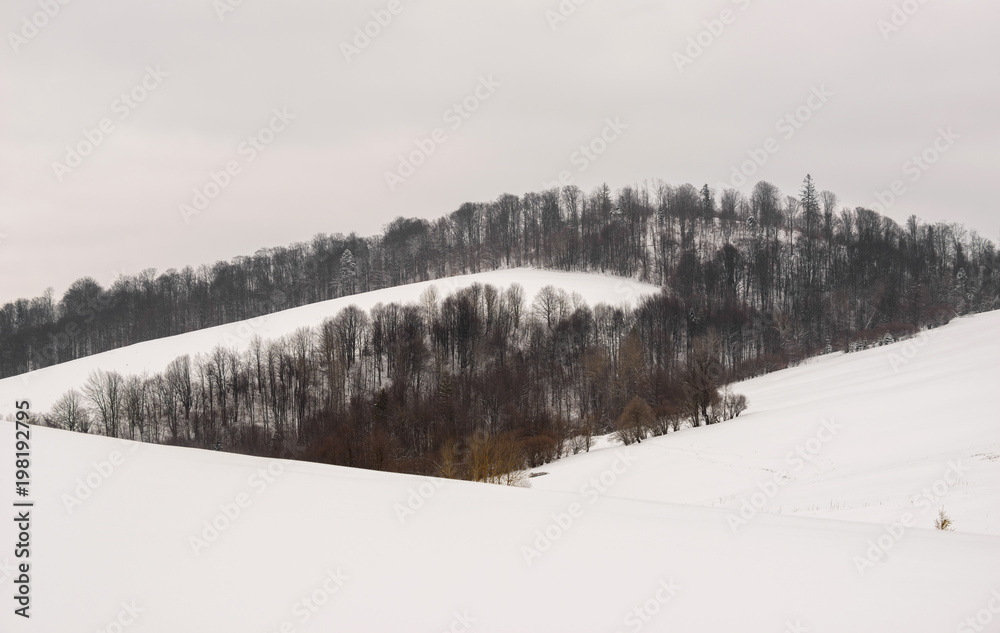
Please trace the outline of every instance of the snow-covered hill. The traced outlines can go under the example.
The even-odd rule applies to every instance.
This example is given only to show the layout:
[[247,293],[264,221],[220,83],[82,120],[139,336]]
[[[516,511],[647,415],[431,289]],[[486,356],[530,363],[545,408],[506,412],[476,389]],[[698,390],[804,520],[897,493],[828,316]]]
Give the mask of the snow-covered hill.
[[[17,618],[11,598],[0,614],[0,631],[261,631],[461,632],[738,631],[749,633],[906,631],[910,633],[995,630],[1000,623],[1000,539],[996,534],[998,449],[996,401],[999,312],[956,321],[920,340],[845,356],[831,356],[741,384],[753,407],[736,421],[573,457],[547,467],[529,490],[438,480],[132,443],[41,428],[32,429],[31,620]],[[14,521],[0,521],[0,595],[15,594]],[[782,474],[789,479],[768,502],[769,512],[739,518],[740,496],[750,499]],[[956,533],[925,529],[929,516],[943,504],[956,522]],[[947,487],[925,515],[906,500],[940,484]],[[14,425],[0,423],[0,453],[13,461]],[[0,486],[14,500],[9,465]],[[797,445],[812,458],[796,469]],[[963,470],[954,478],[950,462]]]
[[[751,407],[736,420],[644,441],[633,449],[636,458],[635,475],[615,487],[614,494],[623,498],[690,504],[730,509],[738,526],[760,512],[872,522],[871,535],[909,513],[917,527],[932,527],[942,507],[962,532],[1000,535],[1000,412],[997,395],[1000,377],[1000,311],[959,319],[906,341],[851,354],[834,354],[812,359],[804,365],[733,385],[734,391],[748,395]],[[611,460],[615,450],[605,449],[571,457],[537,470],[550,473],[532,480],[536,489],[576,491]]]
[[617,306],[623,304],[634,305],[641,297],[658,292],[658,287],[615,276],[520,268],[465,275],[389,288],[345,297],[286,310],[252,319],[141,343],[45,368],[0,381],[0,402],[29,398],[36,411],[48,411],[54,402],[69,389],[82,387],[94,369],[116,370],[125,375],[161,372],[174,359],[182,355],[206,354],[218,345],[243,350],[256,335],[266,340],[289,335],[304,326],[315,327],[347,306],[354,305],[367,311],[379,303],[416,303],[429,287],[436,286],[440,299],[474,283],[489,284],[505,289],[515,282],[524,288],[526,300],[529,304],[543,287],[551,285],[570,294],[577,293],[591,306],[601,303]]
[[[988,604],[997,579],[1000,539],[990,536],[909,529],[883,562],[860,574],[850,558],[878,534],[866,524],[782,516],[759,516],[750,528],[734,533],[721,509],[618,498],[616,487],[643,478],[638,452],[626,451],[598,477],[610,490],[567,493],[425,479],[123,442],[39,428],[33,433],[31,621],[15,617],[11,599],[0,615],[1,630],[27,632],[120,630],[139,632],[182,631],[355,631],[367,633],[402,631],[562,632],[615,631],[892,631],[927,632],[950,631]],[[13,424],[2,423],[3,454],[12,454]],[[7,520],[0,529],[3,543],[15,542],[14,522]],[[8,548],[0,560],[10,573],[15,561]],[[11,573],[0,584],[8,597],[14,592]]]

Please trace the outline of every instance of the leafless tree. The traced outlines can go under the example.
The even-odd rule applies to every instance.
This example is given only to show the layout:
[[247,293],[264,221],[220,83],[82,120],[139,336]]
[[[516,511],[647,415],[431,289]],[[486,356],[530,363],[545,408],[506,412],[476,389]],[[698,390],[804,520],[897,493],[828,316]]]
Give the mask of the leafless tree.
[[94,405],[101,419],[105,435],[109,437],[119,437],[120,423],[123,406],[123,377],[117,372],[98,369],[91,373],[83,388],[83,392],[87,399]]
[[67,430],[88,433],[90,429],[91,422],[90,415],[85,406],[82,394],[77,389],[71,389],[53,404],[52,417],[58,426]]

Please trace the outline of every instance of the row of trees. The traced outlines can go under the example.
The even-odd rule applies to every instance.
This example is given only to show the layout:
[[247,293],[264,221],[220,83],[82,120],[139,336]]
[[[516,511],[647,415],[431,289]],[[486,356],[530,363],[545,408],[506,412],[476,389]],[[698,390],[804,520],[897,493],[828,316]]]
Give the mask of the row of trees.
[[280,340],[253,339],[244,349],[218,347],[205,355],[176,358],[162,374],[125,377],[115,372],[96,371],[83,386],[64,395],[47,417],[50,424],[71,430],[148,441],[222,449],[258,455],[294,456],[339,465],[466,478],[501,483],[519,483],[524,468],[537,466],[570,451],[587,450],[592,434],[616,431],[627,444],[689,424],[697,427],[737,416],[747,404],[737,396],[719,392],[719,385],[741,372],[753,371],[754,336],[723,343],[724,332],[705,327],[696,307],[663,295],[645,298],[634,308],[591,305],[554,287],[546,287],[529,302],[522,288],[475,284],[441,299],[432,288],[415,304],[379,304],[367,313],[352,305],[315,328],[303,328]]
[[899,323],[921,326],[939,324],[954,314],[996,309],[1000,300],[1000,256],[994,243],[955,224],[924,224],[912,216],[903,226],[866,208],[842,209],[835,193],[820,191],[808,176],[797,196],[785,196],[772,183],[758,182],[748,197],[733,188],[722,191],[656,182],[612,191],[605,185],[588,194],[573,186],[517,196],[506,194],[491,202],[463,204],[457,211],[433,221],[398,218],[375,237],[317,235],[311,243],[271,249],[208,266],[122,276],[106,289],[89,277],[77,281],[57,300],[53,294],[11,302],[0,308],[0,378],[129,344],[257,316],[285,308],[394,285],[471,272],[528,265],[568,270],[610,272],[665,286],[667,296],[695,307],[711,326],[729,330],[738,310],[750,309],[773,325],[772,330],[754,329],[761,350],[795,357],[849,344],[859,333]]

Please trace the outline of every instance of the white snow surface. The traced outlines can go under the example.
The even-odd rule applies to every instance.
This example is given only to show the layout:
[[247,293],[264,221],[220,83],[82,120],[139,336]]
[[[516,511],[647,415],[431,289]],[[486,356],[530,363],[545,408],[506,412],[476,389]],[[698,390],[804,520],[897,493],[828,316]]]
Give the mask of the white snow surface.
[[551,285],[570,294],[577,293],[591,306],[601,303],[616,306],[623,304],[633,306],[644,296],[657,293],[660,287],[625,278],[598,274],[515,268],[451,277],[372,291],[290,309],[251,319],[140,343],[44,368],[0,381],[0,402],[28,398],[36,411],[47,412],[59,397],[72,388],[80,389],[94,369],[115,370],[125,375],[161,372],[177,357],[187,354],[193,358],[198,354],[206,354],[218,346],[240,350],[247,349],[255,336],[268,340],[290,335],[302,327],[316,327],[352,304],[368,311],[377,304],[418,302],[422,294],[431,286],[437,287],[439,300],[474,283],[488,284],[505,289],[516,282],[524,288],[527,307],[543,287]]
[[[619,447],[613,445],[545,466],[527,490],[127,442],[42,428],[31,428],[31,620],[13,615],[15,522],[0,520],[1,631],[48,632],[60,631],[327,632],[624,632],[653,631],[774,633],[997,630],[1000,600],[1000,539],[997,535],[1000,436],[996,408],[1000,312],[959,319],[921,339],[848,355],[831,355],[735,386],[751,399],[751,408],[737,420]],[[778,472],[788,478],[762,512],[733,528],[742,495],[751,495]],[[13,501],[14,424],[0,422],[0,455],[6,456],[0,488]],[[950,461],[963,472],[922,515],[911,499],[947,476]],[[815,438],[821,445],[798,470],[786,455]],[[955,520],[955,533],[926,529],[942,505]],[[859,572],[857,560],[881,542],[888,553]],[[914,514],[917,526],[887,530],[905,511]],[[970,628],[966,619],[979,617],[980,628]]]
[[[751,407],[737,419],[698,429],[688,428],[629,447],[637,460],[633,470],[612,488],[616,497],[724,508],[749,515],[761,510],[770,513],[891,524],[909,511],[917,527],[931,528],[943,507],[961,532],[1000,535],[1000,356],[1000,311],[960,319],[907,340],[851,354],[831,354],[809,360],[803,365],[732,385],[733,392],[747,395]],[[601,437],[596,449],[534,470],[549,473],[532,479],[533,488],[557,491],[578,491],[613,458],[617,441]]]

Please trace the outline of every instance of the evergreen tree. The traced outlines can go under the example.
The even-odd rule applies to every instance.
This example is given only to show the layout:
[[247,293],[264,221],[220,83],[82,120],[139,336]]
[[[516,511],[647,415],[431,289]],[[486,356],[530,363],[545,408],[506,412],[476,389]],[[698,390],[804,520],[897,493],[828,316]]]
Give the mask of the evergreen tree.
[[339,278],[340,295],[342,296],[354,294],[356,290],[357,278],[358,273],[356,261],[350,249],[346,249],[340,259]]
[[713,218],[716,210],[714,198],[708,184],[704,184],[700,192],[703,217],[707,219]]

